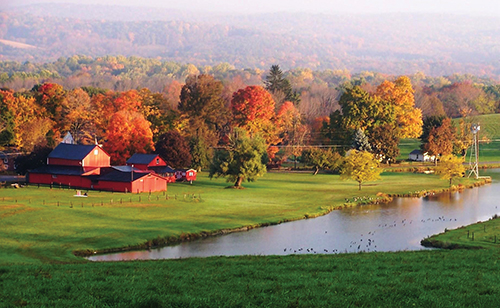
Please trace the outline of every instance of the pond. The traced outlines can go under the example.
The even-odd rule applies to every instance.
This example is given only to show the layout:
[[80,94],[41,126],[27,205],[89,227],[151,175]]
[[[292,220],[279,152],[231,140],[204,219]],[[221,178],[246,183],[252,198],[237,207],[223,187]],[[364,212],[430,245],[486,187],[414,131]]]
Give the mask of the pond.
[[312,254],[317,253],[326,254],[356,252],[416,250],[426,249],[419,244],[422,239],[431,235],[443,232],[445,228],[451,229],[481,221],[487,220],[496,214],[500,214],[499,204],[500,190],[500,183],[497,179],[500,175],[500,170],[488,170],[493,179],[493,183],[481,187],[420,198],[397,198],[390,203],[381,205],[360,206],[334,211],[327,215],[316,218],[297,221],[215,237],[211,237],[148,251],[137,251],[91,256],[89,260],[100,261],[109,261],[143,259],[167,259],[197,257],[246,255],[267,255]]

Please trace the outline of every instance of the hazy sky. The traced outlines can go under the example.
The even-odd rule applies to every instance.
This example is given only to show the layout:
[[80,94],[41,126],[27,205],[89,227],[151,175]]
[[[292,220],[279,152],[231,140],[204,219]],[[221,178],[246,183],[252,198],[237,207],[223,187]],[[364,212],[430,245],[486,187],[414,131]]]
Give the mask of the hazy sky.
[[30,3],[54,2],[58,3],[67,2],[75,3],[143,6],[201,10],[205,11],[249,13],[286,11],[291,12],[332,13],[340,12],[359,13],[409,12],[455,13],[464,14],[500,15],[500,0],[344,0],[222,0],[0,0],[0,7]]

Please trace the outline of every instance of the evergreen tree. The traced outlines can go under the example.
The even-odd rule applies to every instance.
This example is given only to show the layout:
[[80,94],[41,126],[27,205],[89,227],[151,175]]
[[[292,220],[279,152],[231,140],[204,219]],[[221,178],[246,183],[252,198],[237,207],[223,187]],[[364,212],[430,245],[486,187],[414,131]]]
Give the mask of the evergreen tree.
[[279,66],[280,65],[272,65],[268,76],[267,74],[266,79],[264,82],[266,90],[267,90],[274,95],[281,93],[282,100],[276,103],[282,104],[285,101],[290,101],[297,105],[300,103],[300,94],[293,90],[289,80],[285,78],[283,73]]
[[361,129],[357,129],[354,134],[352,142],[352,148],[359,151],[364,151],[371,152],[372,148],[369,142],[368,138]]

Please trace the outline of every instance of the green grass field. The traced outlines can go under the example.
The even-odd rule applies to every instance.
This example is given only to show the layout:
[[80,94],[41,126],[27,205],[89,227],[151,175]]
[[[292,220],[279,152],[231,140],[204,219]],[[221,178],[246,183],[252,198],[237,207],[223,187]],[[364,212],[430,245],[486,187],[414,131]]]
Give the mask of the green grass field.
[[[76,250],[99,250],[139,245],[158,238],[179,237],[183,234],[193,234],[280,222],[317,216],[345,203],[345,199],[362,196],[374,196],[379,192],[395,194],[409,194],[421,189],[445,189],[449,183],[433,175],[394,173],[384,173],[381,181],[369,183],[361,191],[357,191],[357,183],[352,181],[341,181],[338,175],[322,174],[314,176],[307,173],[269,173],[257,182],[245,183],[246,190],[227,189],[228,184],[223,179],[209,180],[206,174],[202,173],[194,185],[176,183],[169,185],[167,195],[162,193],[148,194],[129,194],[89,191],[89,198],[74,198],[75,190],[40,188],[34,187],[0,190],[0,250],[0,264],[29,263],[35,264],[58,262],[83,262],[71,253]],[[465,183],[471,180],[460,179]]]
[[253,256],[156,261],[72,264],[14,265],[0,267],[0,307],[220,307],[500,307],[500,294],[498,250],[463,250],[449,251],[430,251],[387,253],[370,253],[331,255],[278,256],[261,257]]

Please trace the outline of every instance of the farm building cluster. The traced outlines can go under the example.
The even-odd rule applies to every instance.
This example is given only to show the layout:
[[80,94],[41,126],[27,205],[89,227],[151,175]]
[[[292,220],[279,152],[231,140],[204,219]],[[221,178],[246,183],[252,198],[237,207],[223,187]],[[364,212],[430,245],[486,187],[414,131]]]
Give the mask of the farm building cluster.
[[100,145],[79,145],[67,143],[61,143],[47,156],[47,165],[32,170],[28,173],[27,182],[33,184],[57,185],[85,189],[135,193],[165,191],[168,183],[179,181],[196,181],[196,171],[192,169],[185,169],[173,170],[158,154],[134,154],[127,162],[127,166],[110,166],[110,155],[104,151]]

